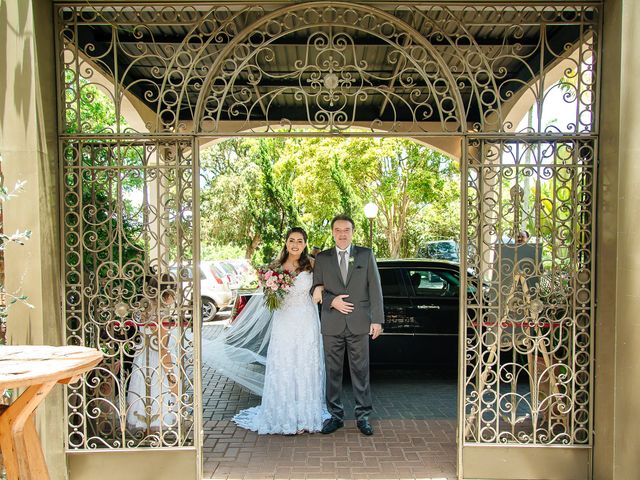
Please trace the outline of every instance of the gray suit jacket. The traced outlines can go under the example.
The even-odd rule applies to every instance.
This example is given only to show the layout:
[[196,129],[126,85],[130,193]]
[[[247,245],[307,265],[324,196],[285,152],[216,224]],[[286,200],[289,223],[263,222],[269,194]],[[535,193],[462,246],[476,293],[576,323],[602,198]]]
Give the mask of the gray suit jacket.
[[[321,333],[327,335],[340,335],[347,326],[350,332],[357,335],[369,333],[371,323],[384,323],[384,313],[382,292],[378,270],[373,253],[370,249],[353,245],[348,266],[348,273],[346,285],[340,272],[338,258],[335,247],[317,254],[314,270],[313,286],[324,285],[321,321]],[[330,307],[335,297],[343,294],[350,295],[344,300],[354,304],[354,310],[351,314],[345,315]]]

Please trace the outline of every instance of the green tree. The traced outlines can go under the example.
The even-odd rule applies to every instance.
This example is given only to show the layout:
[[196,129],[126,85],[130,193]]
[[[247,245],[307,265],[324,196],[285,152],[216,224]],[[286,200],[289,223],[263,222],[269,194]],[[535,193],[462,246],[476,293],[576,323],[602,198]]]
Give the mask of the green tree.
[[[332,244],[330,221],[337,213],[351,214],[358,221],[363,206],[354,187],[354,182],[345,166],[345,161],[348,157],[343,150],[350,141],[346,139],[324,138],[298,138],[287,140],[277,168],[294,172],[292,181],[296,199],[300,210],[300,221],[309,234],[309,244],[325,248]],[[357,229],[356,234],[356,241],[360,243],[364,240],[362,229]]]
[[[149,227],[139,213],[145,209],[140,205],[134,205],[132,198],[142,195],[142,190],[145,186],[145,176],[137,169],[122,170],[118,176],[110,175],[106,170],[84,169],[81,177],[71,173],[64,178],[70,191],[76,190],[82,199],[83,238],[83,275],[105,277],[111,275],[122,275],[116,271],[122,265],[125,277],[128,270],[136,270],[130,277],[142,280],[141,268],[145,263],[145,228]],[[83,148],[69,140],[71,148],[65,149],[66,162],[84,167],[107,166],[144,167],[145,146],[132,142],[107,143],[87,141]],[[109,133],[128,127],[124,117],[117,115],[111,98],[94,85],[81,78],[79,83],[80,119],[83,131]],[[80,133],[73,111],[68,110],[66,134]],[[70,87],[66,92],[68,102],[79,95]],[[69,252],[68,261],[76,262],[77,252]],[[137,293],[129,288],[127,293],[133,297]],[[68,281],[80,281],[71,274]],[[67,80],[71,74],[67,72]]]
[[[449,209],[452,201],[459,201],[459,193],[452,199],[450,193],[459,191],[459,177],[457,166],[449,159],[429,148],[409,140],[362,138],[340,139],[331,138],[327,139],[298,140],[287,145],[289,162],[295,162],[298,173],[294,186],[299,197],[304,219],[311,224],[318,224],[327,219],[340,212],[350,212],[357,224],[356,242],[368,244],[368,223],[363,214],[363,205],[371,200],[377,204],[380,212],[375,222],[377,232],[382,232],[382,236],[376,235],[375,241],[377,254],[394,257],[413,255],[424,235],[412,235],[411,231],[424,230],[419,224],[420,212],[430,205],[443,203],[443,191],[447,190],[444,201]],[[444,229],[456,239],[459,235],[450,229]]]
[[[286,141],[282,139],[233,139],[215,145],[201,153],[202,179],[201,198],[202,238],[208,248],[228,244],[245,247],[245,257],[261,264],[269,261],[278,253],[284,233],[287,229],[300,223],[299,207],[296,201],[292,182],[295,172],[286,168],[286,164],[281,162],[281,153]],[[280,163],[280,168],[275,167]]]
[[249,260],[262,241],[256,228],[249,200],[250,191],[256,187],[255,182],[260,172],[259,167],[253,162],[249,153],[253,141],[245,139],[231,139],[216,144],[200,153],[201,169],[201,243],[212,251],[224,245],[234,245],[244,249],[244,256]]
[[434,150],[410,140],[383,139],[369,143],[366,153],[350,163],[353,168],[353,174],[362,179],[355,185],[364,201],[367,195],[378,205],[380,213],[376,223],[383,231],[387,242],[389,255],[393,258],[413,255],[415,246],[410,237],[411,226],[420,211],[428,206],[442,202],[442,192],[447,182],[456,171],[454,163]]
[[288,228],[299,225],[299,212],[292,185],[293,171],[285,169],[278,174],[273,167],[280,159],[280,153],[284,145],[285,139],[260,139],[252,154],[252,158],[259,168],[259,174],[257,180],[257,188],[249,190],[249,202],[251,215],[254,221],[256,231],[262,242],[258,260],[262,262],[269,262],[276,256],[282,243],[285,232]]
[[427,147],[408,140],[364,138],[292,138],[288,139],[235,140],[220,143],[203,153],[202,213],[203,241],[211,245],[228,243],[245,246],[249,257],[257,251],[257,260],[270,260],[280,246],[284,232],[291,225],[302,225],[309,234],[309,243],[324,248],[332,244],[329,222],[336,213],[349,213],[356,222],[355,243],[368,244],[368,220],[364,217],[363,205],[370,201],[376,202],[380,209],[375,228],[374,245],[379,256],[413,256],[421,243],[432,238],[459,238],[459,175],[457,165],[449,159]]
[[340,212],[353,217],[358,204],[357,197],[354,191],[352,183],[338,159],[334,159],[330,170],[331,178],[339,192],[340,208]]

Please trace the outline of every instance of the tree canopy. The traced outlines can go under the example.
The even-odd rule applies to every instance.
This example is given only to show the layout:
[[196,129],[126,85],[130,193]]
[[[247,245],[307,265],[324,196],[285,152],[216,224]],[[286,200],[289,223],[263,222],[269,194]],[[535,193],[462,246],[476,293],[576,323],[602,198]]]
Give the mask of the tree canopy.
[[252,139],[235,139],[221,142],[201,152],[201,194],[202,242],[210,245],[231,244],[244,247],[246,256],[258,262],[268,261],[276,254],[286,230],[293,226],[303,226],[309,234],[309,244],[325,248],[332,245],[329,221],[338,213],[350,214],[356,223],[355,241],[366,246],[369,242],[369,224],[362,207],[369,202],[374,202],[380,210],[374,222],[374,248],[379,257],[414,257],[419,246],[427,240],[459,237],[459,169],[455,162],[429,147],[407,139],[361,138],[322,138]]

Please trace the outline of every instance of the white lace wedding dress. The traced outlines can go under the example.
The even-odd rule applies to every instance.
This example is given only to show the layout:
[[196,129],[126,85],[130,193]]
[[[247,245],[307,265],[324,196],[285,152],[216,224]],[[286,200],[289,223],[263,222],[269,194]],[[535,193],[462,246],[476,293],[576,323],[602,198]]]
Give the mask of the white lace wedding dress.
[[239,426],[263,434],[294,434],[300,431],[316,432],[322,429],[323,419],[328,418],[325,404],[324,389],[324,362],[317,306],[313,303],[310,291],[312,284],[312,272],[301,272],[297,276],[280,309],[275,312],[272,319],[272,329],[267,354],[264,388],[261,405],[241,411],[232,420]]

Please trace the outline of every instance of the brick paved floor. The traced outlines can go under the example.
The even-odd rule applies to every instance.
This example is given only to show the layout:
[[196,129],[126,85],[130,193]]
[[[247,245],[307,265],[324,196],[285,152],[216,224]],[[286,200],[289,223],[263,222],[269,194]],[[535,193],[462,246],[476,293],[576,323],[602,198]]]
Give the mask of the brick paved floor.
[[353,401],[348,380],[345,381],[345,409],[348,420],[345,427],[332,435],[308,434],[292,436],[260,435],[235,427],[230,418],[240,410],[260,403],[260,397],[250,394],[233,382],[218,374],[212,365],[203,364],[204,441],[204,479],[211,479],[404,479],[455,478],[456,380],[455,373],[437,373],[416,369],[377,369],[372,371],[372,390],[375,411],[371,421],[376,431],[373,437],[365,437],[358,432],[353,421]]

